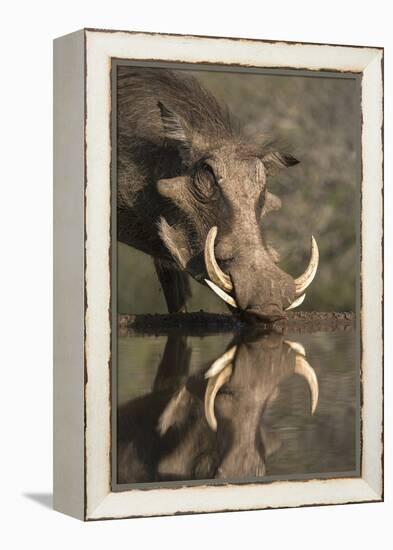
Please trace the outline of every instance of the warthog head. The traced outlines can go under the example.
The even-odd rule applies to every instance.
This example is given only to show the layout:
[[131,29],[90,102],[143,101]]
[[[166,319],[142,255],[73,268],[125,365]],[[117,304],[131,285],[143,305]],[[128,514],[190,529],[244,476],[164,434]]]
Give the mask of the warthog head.
[[167,142],[179,152],[182,164],[181,175],[160,179],[157,183],[158,193],[176,207],[176,216],[169,211],[161,218],[160,225],[161,238],[181,268],[209,287],[233,308],[245,312],[247,318],[273,322],[285,316],[285,311],[300,304],[304,298],[304,291],[311,282],[316,272],[318,264],[318,248],[313,237],[310,263],[303,275],[295,279],[279,268],[277,254],[266,244],[261,231],[261,220],[267,213],[280,207],[280,200],[267,190],[267,177],[281,169],[295,165],[299,162],[291,155],[278,152],[273,148],[247,144],[244,139],[220,126],[218,120],[211,124],[210,132],[203,134],[170,108],[159,102],[162,120]]
[[152,393],[132,401],[122,407],[119,411],[118,481],[122,483],[201,479],[240,479],[246,477],[259,477],[265,475],[267,458],[280,448],[280,442],[275,433],[266,429],[266,414],[278,396],[282,383],[290,376],[296,374],[302,376],[307,382],[311,397],[311,413],[316,410],[318,399],[318,382],[315,372],[306,360],[304,348],[301,344],[284,340],[282,336],[276,334],[259,338],[236,338],[225,353],[206,369],[192,376],[186,376],[190,354],[183,337],[170,336],[157,374]]

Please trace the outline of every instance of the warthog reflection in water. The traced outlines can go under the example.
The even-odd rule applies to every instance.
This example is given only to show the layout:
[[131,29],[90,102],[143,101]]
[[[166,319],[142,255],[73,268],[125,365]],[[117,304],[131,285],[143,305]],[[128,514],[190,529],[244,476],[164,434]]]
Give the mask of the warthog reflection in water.
[[191,351],[188,347],[184,336],[169,336],[151,393],[130,401],[118,410],[118,483],[208,479],[237,479],[266,475],[266,458],[280,448],[280,441],[264,429],[264,415],[279,394],[280,385],[285,379],[294,374],[302,375],[308,383],[311,395],[311,413],[316,410],[318,399],[318,382],[314,371],[305,358],[305,350],[301,344],[285,340],[283,335],[256,335],[236,336],[227,351],[205,370],[193,376],[188,375]]

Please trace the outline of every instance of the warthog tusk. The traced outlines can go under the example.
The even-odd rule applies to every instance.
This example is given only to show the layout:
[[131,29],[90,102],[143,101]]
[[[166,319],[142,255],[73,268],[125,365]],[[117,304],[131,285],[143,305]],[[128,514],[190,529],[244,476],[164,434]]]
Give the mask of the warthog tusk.
[[308,267],[303,274],[299,277],[295,279],[296,296],[300,296],[306,289],[310,285],[314,278],[318,267],[319,257],[319,252],[317,244],[313,235],[311,238],[311,256]]
[[222,299],[230,305],[235,308],[237,308],[238,307],[234,298],[229,295],[214,283],[211,281],[207,279],[205,279],[205,281],[212,290]]
[[215,253],[214,249],[216,236],[218,231],[217,226],[213,226],[208,233],[205,244],[204,255],[206,269],[210,279],[217,285],[222,289],[226,291],[233,291],[233,285],[230,277],[222,271],[217,262],[215,257]]
[[233,361],[236,352],[237,346],[234,346],[228,350],[212,364],[208,370],[205,374],[205,379],[210,378],[216,375],[224,369],[227,365]]
[[315,371],[307,361],[303,355],[296,355],[295,373],[300,375],[305,378],[309,386],[311,397],[311,413],[314,414],[318,403],[319,393],[319,389],[318,380]]
[[297,307],[302,304],[306,296],[306,294],[302,294],[301,296],[297,298],[286,308],[285,307],[285,311],[288,311]]
[[215,377],[209,378],[206,389],[205,393],[204,404],[205,414],[206,420],[209,426],[213,431],[217,431],[217,422],[214,409],[215,403],[215,399],[217,394],[223,385],[227,382],[230,377],[232,373],[232,364],[228,363]]

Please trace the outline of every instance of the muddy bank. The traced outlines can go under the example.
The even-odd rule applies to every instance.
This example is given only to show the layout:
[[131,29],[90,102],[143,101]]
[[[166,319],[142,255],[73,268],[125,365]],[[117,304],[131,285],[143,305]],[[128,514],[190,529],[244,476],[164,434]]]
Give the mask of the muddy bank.
[[[190,335],[201,335],[209,333],[217,333],[239,331],[248,327],[243,321],[229,314],[217,314],[200,311],[188,313],[170,314],[119,314],[118,319],[118,329],[120,335],[131,334],[167,334],[177,331],[185,331]],[[280,332],[300,332],[309,333],[322,331],[353,330],[355,326],[355,314],[351,312],[288,312],[288,320],[277,322],[273,325],[258,325],[261,330],[269,331],[273,329]]]

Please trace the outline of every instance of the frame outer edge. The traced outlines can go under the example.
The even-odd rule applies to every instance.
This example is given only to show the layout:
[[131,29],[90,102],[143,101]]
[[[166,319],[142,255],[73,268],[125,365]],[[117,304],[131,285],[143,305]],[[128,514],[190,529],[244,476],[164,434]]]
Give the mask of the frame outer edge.
[[84,143],[85,139],[84,122],[85,115],[84,82],[84,30],[54,40],[53,48],[54,60],[53,75],[54,101],[53,105],[54,125],[54,164],[53,168],[54,186],[53,214],[54,218],[53,250],[54,258],[54,287],[53,334],[54,346],[53,369],[53,467],[54,509],[79,519],[85,519],[84,428],[84,226],[84,180],[85,160]]
[[[86,317],[87,330],[86,355],[89,377],[86,389],[86,455],[87,475],[86,480],[87,500],[86,519],[106,519],[120,517],[225,511],[224,503],[212,497],[212,502],[207,501],[207,487],[177,489],[180,500],[187,499],[187,504],[169,503],[173,494],[163,489],[145,492],[141,491],[110,493],[110,460],[108,443],[109,411],[105,411],[105,403],[109,403],[108,361],[110,357],[108,330],[108,312],[110,307],[109,276],[101,271],[100,278],[95,268],[107,265],[109,242],[109,213],[107,180],[109,172],[107,158],[108,121],[100,119],[108,107],[107,89],[103,89],[103,96],[89,95],[89,86],[95,89],[108,86],[110,58],[130,58],[130,51],[135,59],[142,59],[150,42],[150,60],[179,61],[174,55],[179,55],[185,63],[203,63],[206,49],[211,39],[139,33],[130,34],[88,30],[86,31],[88,64],[87,103],[88,114],[87,135],[91,132],[93,142],[88,143],[89,161],[87,169],[87,267],[86,282],[88,296],[93,296]],[[382,495],[382,473],[381,452],[382,411],[377,401],[382,395],[381,319],[379,306],[373,309],[376,315],[369,334],[362,333],[368,343],[377,341],[376,376],[371,372],[374,368],[366,353],[364,383],[371,388],[366,393],[364,419],[371,418],[365,424],[365,433],[369,439],[364,457],[362,478],[340,480],[341,494],[330,492],[337,489],[334,479],[321,484],[306,482],[304,486],[323,488],[323,495],[303,497],[299,505],[286,496],[287,505],[267,499],[250,508],[240,505],[238,510],[280,507],[381,501]],[[287,47],[291,54],[290,67],[312,70],[333,70],[337,62],[338,71],[363,72],[370,84],[374,74],[373,92],[369,97],[379,100],[378,91],[381,87],[381,73],[371,69],[381,61],[382,50],[374,48],[357,49],[345,46],[324,46],[295,44]],[[231,52],[225,51],[223,64],[232,64],[228,57],[236,50],[233,64],[253,65],[255,59],[263,68],[266,55],[273,45],[262,42],[257,53],[249,42],[244,53],[235,48],[236,39],[222,39],[224,43],[231,46]],[[363,180],[370,194],[381,179],[381,157],[378,151],[376,156],[368,159],[364,166]],[[371,277],[380,279],[373,295],[371,282],[364,306],[370,305],[371,297],[382,298],[381,271],[382,256],[377,251]],[[363,155],[370,137],[364,142],[364,136],[374,136],[376,145],[380,143],[380,130],[375,123],[365,121],[366,132],[362,137]],[[376,198],[370,218],[379,224],[382,202]],[[276,59],[282,65],[286,50],[283,42],[277,43],[280,53]],[[379,102],[368,114],[370,120],[375,112],[378,121],[382,120]],[[303,55],[306,63],[294,62],[295,50]],[[226,490],[243,496],[239,489],[228,486]],[[368,239],[375,249],[375,236],[369,235]],[[99,341],[96,337],[101,337],[101,351],[95,349]],[[191,45],[192,40],[198,52],[195,57]],[[321,53],[322,61],[317,63],[317,53]],[[94,194],[90,187],[94,179]],[[97,224],[99,220],[104,224],[100,228]],[[101,323],[97,317],[97,312],[102,317]],[[250,63],[245,59],[250,53]],[[250,486],[250,491],[256,491],[255,487]],[[161,50],[165,43],[169,48]],[[200,490],[202,501],[198,502]]]
[[362,366],[363,400],[362,414],[364,447],[362,469],[362,476],[381,500],[383,496],[383,123],[383,52],[379,50],[364,70],[362,82],[362,116],[363,120],[362,137],[362,260],[361,270],[362,282],[362,327]]

